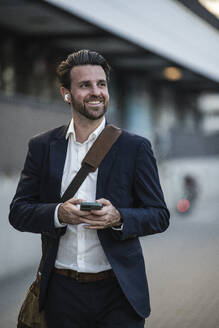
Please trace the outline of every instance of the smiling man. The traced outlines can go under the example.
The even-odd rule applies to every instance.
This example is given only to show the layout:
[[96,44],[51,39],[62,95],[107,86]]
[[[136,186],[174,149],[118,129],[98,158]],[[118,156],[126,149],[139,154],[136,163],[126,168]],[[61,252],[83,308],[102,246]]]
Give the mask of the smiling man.
[[88,65],[84,66],[80,65],[75,67],[71,70],[71,83],[70,92],[66,87],[61,87],[61,92],[63,97],[68,96],[72,105],[72,109],[74,112],[73,116],[76,115],[80,117],[84,117],[90,120],[98,120],[102,118],[106,111],[108,106],[109,98],[108,90],[107,86],[106,75],[102,67],[97,65]]
[[[44,309],[48,328],[117,328],[144,328],[145,319],[150,313],[149,296],[144,262],[139,237],[162,232],[166,230],[169,224],[169,213],[164,200],[159,180],[156,164],[149,141],[142,137],[123,131],[96,171],[89,174],[78,190],[75,196],[64,203],[60,202],[61,197],[80,168],[82,160],[106,125],[105,116],[109,102],[108,85],[110,68],[106,60],[97,52],[82,50],[69,55],[67,59],[60,64],[57,71],[61,86],[60,90],[64,101],[69,104],[72,112],[72,119],[69,124],[52,130],[31,139],[27,156],[15,196],[11,204],[9,218],[12,225],[19,230],[42,234],[42,240],[50,238],[50,250],[41,269],[40,310]],[[102,210],[81,211],[78,206],[83,201],[102,203]],[[65,233],[59,234],[60,228]]]

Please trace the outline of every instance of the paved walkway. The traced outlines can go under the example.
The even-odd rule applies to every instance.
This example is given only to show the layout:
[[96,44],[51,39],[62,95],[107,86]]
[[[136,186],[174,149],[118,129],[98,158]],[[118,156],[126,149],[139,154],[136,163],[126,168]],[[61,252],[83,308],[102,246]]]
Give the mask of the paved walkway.
[[[218,243],[219,227],[219,219],[218,215],[203,215],[203,211],[192,213],[191,217],[179,217],[175,215],[172,216],[172,223],[169,229],[163,234],[145,237],[141,240],[144,252],[150,289],[152,312],[147,321],[146,328],[219,328],[219,247]],[[33,278],[35,269],[31,269],[15,277],[11,277],[4,281],[0,281],[0,328],[15,328],[15,326],[18,309],[23,299],[25,290]]]
[[146,263],[150,289],[152,313],[148,319],[146,327],[151,328],[219,328],[219,247],[218,243],[219,227],[219,216],[218,222],[190,221],[190,218],[178,219],[169,229],[166,233],[160,235],[148,237],[143,239],[143,245]]
[[33,279],[35,270],[35,268],[30,268],[24,272],[19,273],[17,276],[8,277],[8,279],[0,281],[0,328],[15,328],[16,324],[18,311],[23,300],[25,291],[28,287]]

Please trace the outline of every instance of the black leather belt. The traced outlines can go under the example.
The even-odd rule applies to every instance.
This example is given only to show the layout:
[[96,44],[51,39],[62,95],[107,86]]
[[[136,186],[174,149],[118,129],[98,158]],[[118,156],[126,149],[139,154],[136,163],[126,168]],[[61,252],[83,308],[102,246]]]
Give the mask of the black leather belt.
[[72,278],[80,282],[93,282],[110,278],[115,276],[114,272],[111,270],[104,271],[96,273],[90,273],[78,272],[73,270],[67,269],[62,269],[54,268],[54,272],[61,275],[71,278]]

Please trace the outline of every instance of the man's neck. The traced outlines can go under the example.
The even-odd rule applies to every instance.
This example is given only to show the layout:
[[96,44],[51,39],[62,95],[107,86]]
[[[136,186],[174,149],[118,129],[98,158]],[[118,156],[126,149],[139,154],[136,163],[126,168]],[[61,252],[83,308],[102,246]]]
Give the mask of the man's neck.
[[103,117],[97,120],[82,119],[82,120],[75,117],[73,118],[74,122],[74,125],[76,141],[82,143],[86,141],[91,133],[96,130],[103,120]]

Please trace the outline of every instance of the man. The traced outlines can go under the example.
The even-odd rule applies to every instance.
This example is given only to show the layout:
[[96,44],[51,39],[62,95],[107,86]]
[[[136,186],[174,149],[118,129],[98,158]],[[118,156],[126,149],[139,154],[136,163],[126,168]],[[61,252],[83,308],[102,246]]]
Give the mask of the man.
[[[165,204],[159,180],[156,164],[149,141],[139,136],[123,131],[102,162],[96,172],[90,173],[73,198],[60,204],[60,198],[79,169],[85,155],[105,126],[105,113],[108,107],[109,97],[108,91],[109,65],[100,54],[86,50],[82,50],[68,56],[59,66],[57,71],[61,86],[61,94],[65,102],[69,103],[72,111],[72,120],[68,126],[63,126],[35,137],[30,141],[28,153],[15,196],[11,204],[9,218],[12,225],[18,230],[41,233],[43,242],[50,240],[50,247],[43,264],[41,279],[40,309],[44,308],[48,328],[101,327],[137,328],[144,327],[145,319],[150,313],[149,297],[143,257],[138,237],[158,233],[167,229],[169,222],[169,213]],[[83,201],[96,201],[104,205],[101,210],[86,212],[80,211],[79,204]]]

